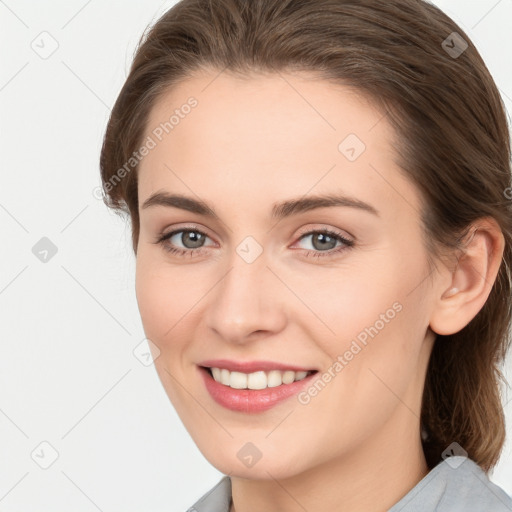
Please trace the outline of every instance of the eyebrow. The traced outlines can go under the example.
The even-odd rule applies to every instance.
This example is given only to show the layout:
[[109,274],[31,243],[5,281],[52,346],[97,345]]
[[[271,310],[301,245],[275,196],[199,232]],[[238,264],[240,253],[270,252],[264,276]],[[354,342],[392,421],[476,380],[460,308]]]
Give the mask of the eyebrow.
[[[328,194],[326,195],[317,195],[288,200],[273,205],[271,215],[272,219],[282,219],[287,217],[314,209],[325,207],[348,207],[357,209],[368,212],[378,217],[380,216],[378,210],[370,204],[350,196],[337,194]],[[172,207],[181,209],[204,216],[220,220],[214,209],[205,202],[179,194],[169,194],[165,192],[156,192],[149,197],[142,205],[142,209],[158,206]]]

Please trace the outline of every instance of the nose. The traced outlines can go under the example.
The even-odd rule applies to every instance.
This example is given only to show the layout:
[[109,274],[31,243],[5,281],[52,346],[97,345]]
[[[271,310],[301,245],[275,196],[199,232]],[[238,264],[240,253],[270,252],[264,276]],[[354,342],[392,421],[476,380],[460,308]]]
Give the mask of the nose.
[[230,262],[231,266],[224,276],[212,290],[209,303],[205,315],[206,326],[212,330],[224,341],[236,344],[243,344],[262,337],[278,333],[286,326],[286,314],[284,303],[286,289],[267,266],[267,262],[262,253],[253,263],[248,263],[236,254]]

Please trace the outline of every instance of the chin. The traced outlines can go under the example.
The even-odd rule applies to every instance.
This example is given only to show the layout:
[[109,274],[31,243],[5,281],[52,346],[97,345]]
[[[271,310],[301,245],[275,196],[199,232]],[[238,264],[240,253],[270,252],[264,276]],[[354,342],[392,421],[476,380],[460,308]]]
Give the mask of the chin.
[[304,458],[304,453],[298,453],[292,456],[288,451],[289,457],[283,457],[283,450],[277,450],[273,453],[265,453],[265,448],[259,449],[249,442],[238,442],[232,439],[229,443],[215,446],[209,445],[204,449],[197,445],[201,452],[211,465],[224,474],[234,477],[259,480],[285,479],[307,470]]

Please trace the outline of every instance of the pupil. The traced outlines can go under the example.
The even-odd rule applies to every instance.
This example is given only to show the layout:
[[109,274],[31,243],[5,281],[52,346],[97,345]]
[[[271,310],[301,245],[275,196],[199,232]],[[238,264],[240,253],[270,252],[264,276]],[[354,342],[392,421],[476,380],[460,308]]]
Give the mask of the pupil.
[[202,234],[192,231],[186,231],[182,236],[182,241],[186,247],[190,248],[194,248],[201,247],[202,239]]
[[[313,238],[313,246],[317,249],[326,249],[334,248],[336,241],[334,238],[328,235],[320,233],[317,233]],[[326,244],[329,245],[330,242],[331,246],[332,247],[327,247],[322,244]],[[316,243],[317,238],[320,242],[320,244]]]

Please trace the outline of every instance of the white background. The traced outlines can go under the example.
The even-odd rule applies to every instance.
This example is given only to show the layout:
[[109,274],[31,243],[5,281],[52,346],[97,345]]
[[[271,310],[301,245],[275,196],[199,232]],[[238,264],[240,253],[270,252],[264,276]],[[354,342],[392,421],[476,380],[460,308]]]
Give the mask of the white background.
[[[0,510],[11,511],[184,511],[219,480],[222,474],[209,465],[192,442],[168,400],[152,366],[143,366],[132,352],[144,337],[134,294],[134,264],[128,224],[111,212],[92,193],[100,183],[98,158],[109,111],[125,79],[137,41],[145,28],[175,2],[74,0],[48,2],[0,0],[2,64],[0,68],[1,142],[0,231],[1,235],[0,276]],[[501,91],[509,113],[512,108],[512,0],[440,0],[435,2],[466,30],[482,54]],[[512,446],[509,441],[492,479],[512,495]],[[42,237],[48,237],[59,251],[45,264],[31,250]],[[55,39],[58,49],[44,60],[30,46],[44,30],[47,50]],[[51,456],[51,449],[40,442],[51,443],[59,457],[48,469],[42,469],[30,456],[35,448],[41,464]],[[509,437],[512,429],[512,401],[506,407]]]

